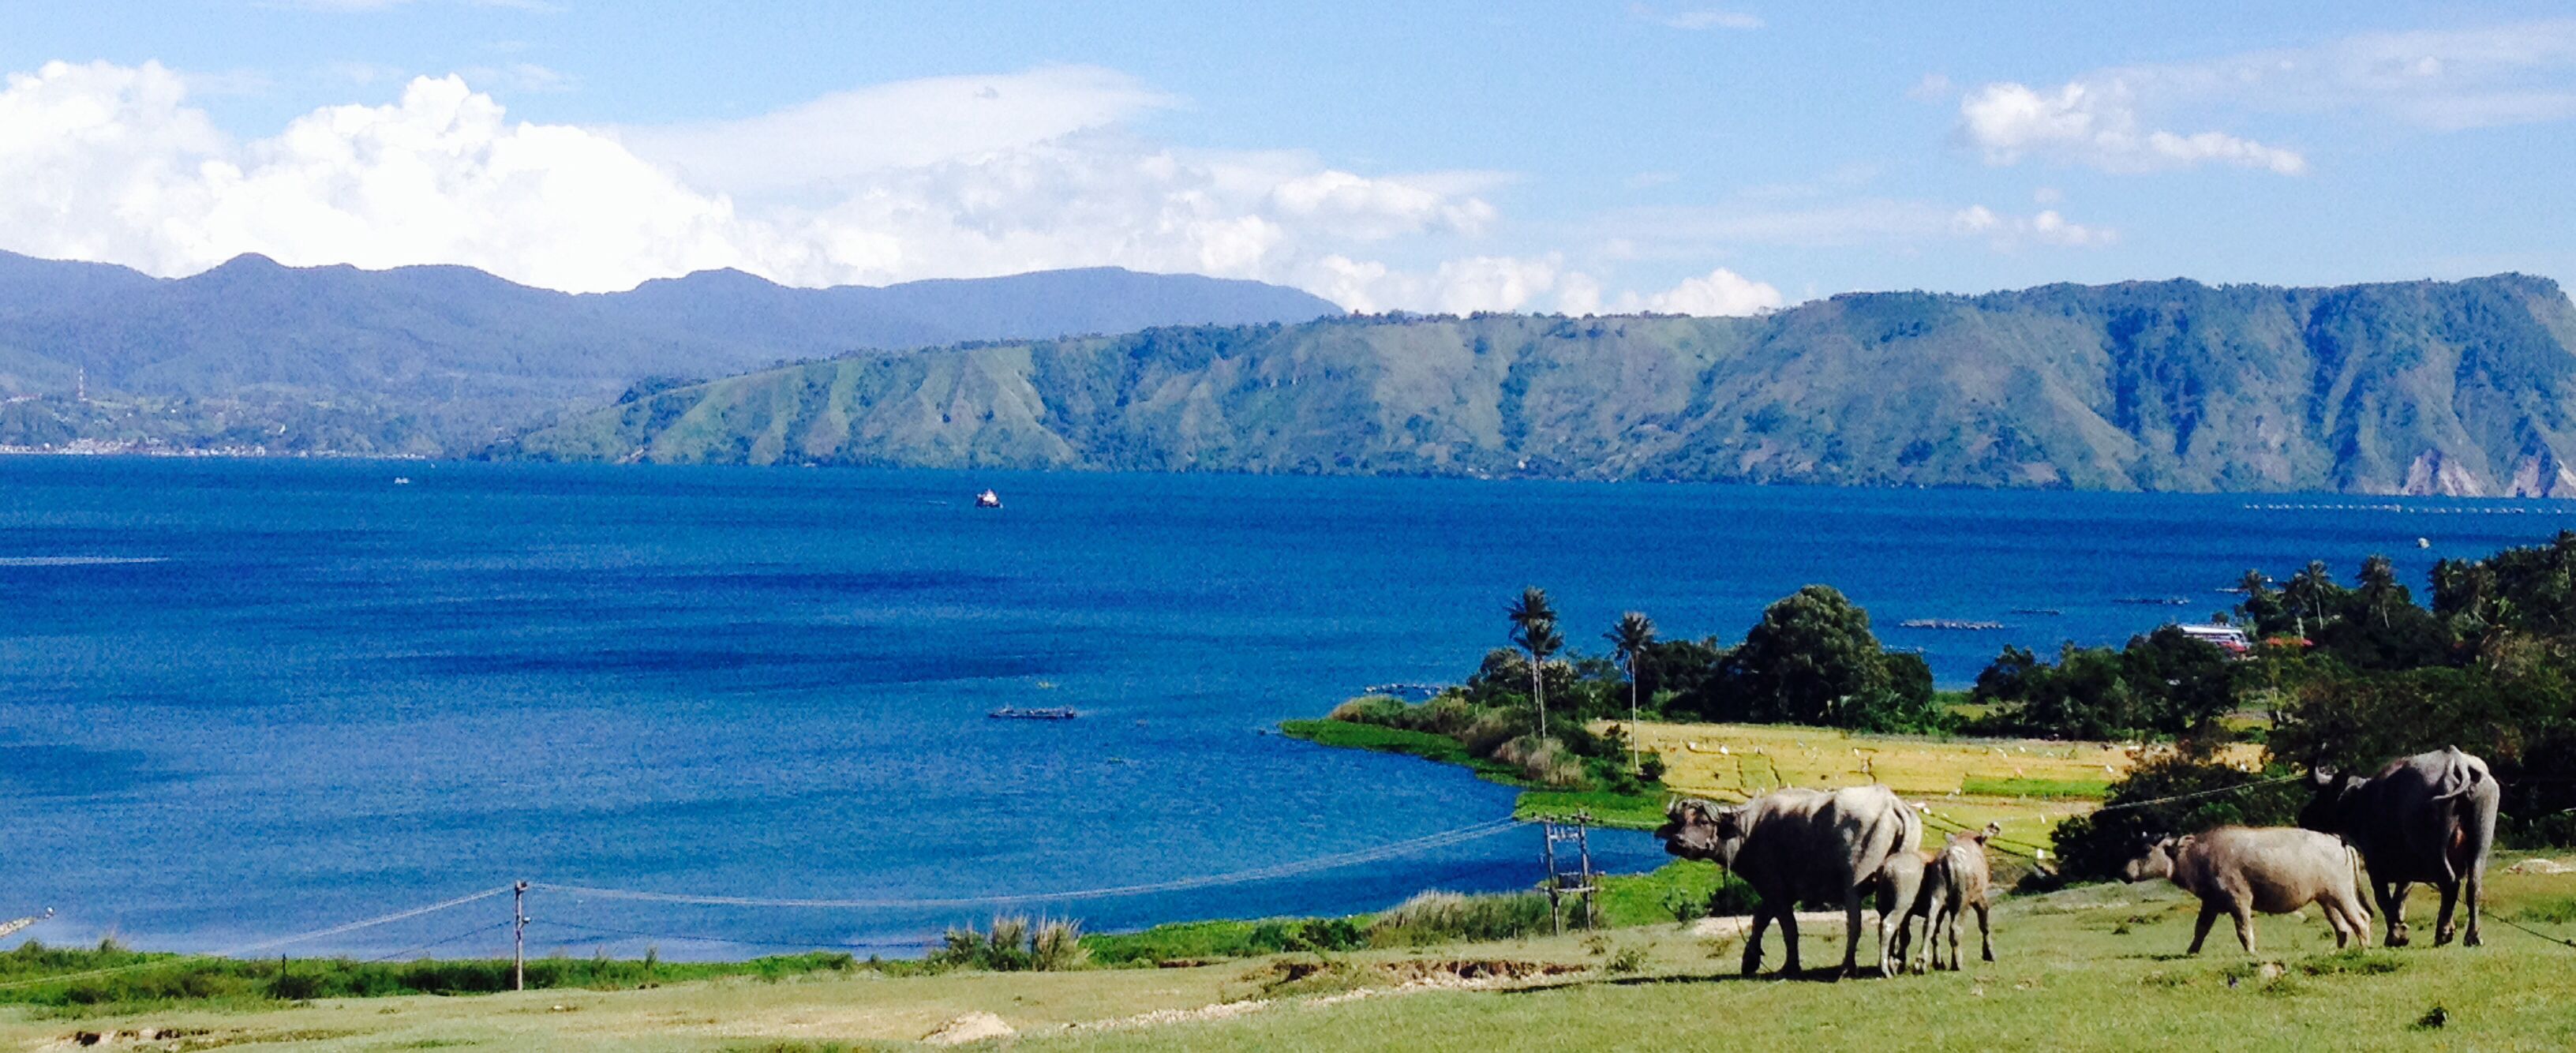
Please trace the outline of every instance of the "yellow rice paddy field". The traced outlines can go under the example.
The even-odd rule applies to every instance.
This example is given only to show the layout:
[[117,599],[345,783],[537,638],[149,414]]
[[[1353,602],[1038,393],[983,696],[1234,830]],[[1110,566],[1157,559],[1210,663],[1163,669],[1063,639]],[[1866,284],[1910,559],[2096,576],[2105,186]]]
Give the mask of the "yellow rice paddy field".
[[[1826,788],[1877,782],[1930,807],[1935,826],[1981,827],[1989,821],[2001,823],[2005,840],[2046,846],[2054,823],[2097,807],[2106,787],[2156,748],[2126,744],[2027,740],[1936,740],[1897,736],[1870,736],[1799,726],[1649,723],[1640,724],[1637,737],[1642,747],[1659,753],[1667,764],[1666,785],[1679,793],[1735,801],[1783,786]],[[2261,764],[2261,746],[2236,743],[2221,756],[2250,770]]]

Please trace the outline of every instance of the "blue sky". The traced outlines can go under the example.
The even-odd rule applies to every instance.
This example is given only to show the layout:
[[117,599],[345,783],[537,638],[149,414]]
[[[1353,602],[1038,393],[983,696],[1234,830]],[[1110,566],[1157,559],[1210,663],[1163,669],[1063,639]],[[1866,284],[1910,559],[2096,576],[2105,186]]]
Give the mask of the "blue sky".
[[605,289],[707,266],[735,266],[799,284],[870,283],[1099,263],[1298,284],[1356,308],[1745,311],[1860,288],[1979,289],[2167,277],[2305,284],[2522,271],[2576,278],[2576,16],[2542,3],[2245,5],[1335,4],[598,3],[587,0],[165,0],[153,3],[10,4],[0,48],[0,183],[0,248],[188,273],[245,250],[300,264],[462,262],[550,288]]

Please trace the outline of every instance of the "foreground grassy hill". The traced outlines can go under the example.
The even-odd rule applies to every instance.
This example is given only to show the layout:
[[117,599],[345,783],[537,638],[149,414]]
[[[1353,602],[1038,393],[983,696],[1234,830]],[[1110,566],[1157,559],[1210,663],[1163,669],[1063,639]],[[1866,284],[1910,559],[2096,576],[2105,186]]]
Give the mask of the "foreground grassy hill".
[[2102,489],[2564,494],[2576,489],[2576,308],[2547,279],[2504,277],[2309,289],[2171,282],[2049,287],[1987,295],[1847,294],[1758,318],[1376,317],[872,354],[768,370],[656,394],[538,431],[497,449],[503,455],[577,460],[1480,475],[1905,485],[2062,486]]
[[[2576,951],[2491,919],[2487,946],[2336,952],[2321,920],[2280,917],[2260,921],[2261,956],[2248,958],[2220,934],[2201,958],[2184,958],[2195,908],[2170,886],[2099,886],[2006,901],[1996,918],[1997,963],[1969,961],[1964,973],[1834,982],[1822,971],[1792,983],[1735,976],[1740,943],[1666,923],[1530,940],[1263,958],[1192,967],[1033,974],[954,973],[898,978],[863,970],[688,982],[640,990],[560,990],[484,996],[326,1000],[259,1010],[160,1009],[57,1014],[0,1008],[0,1049],[70,1049],[88,1035],[108,1049],[204,1049],[235,1045],[284,1050],[485,1049],[817,1051],[891,1047],[913,1043],[960,1019],[988,1013],[1013,1033],[986,1043],[1049,1049],[2066,1049],[2564,1049],[2576,1044]],[[2576,876],[2509,872],[2500,861],[2490,914],[2561,934],[2576,932]],[[1839,937],[1810,930],[1803,949],[1810,965],[1839,960]]]

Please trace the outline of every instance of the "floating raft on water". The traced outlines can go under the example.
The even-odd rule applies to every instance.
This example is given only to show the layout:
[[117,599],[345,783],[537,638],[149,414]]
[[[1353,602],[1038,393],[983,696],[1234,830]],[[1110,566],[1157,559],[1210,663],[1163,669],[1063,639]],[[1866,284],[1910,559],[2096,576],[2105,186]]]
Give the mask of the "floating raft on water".
[[1006,706],[990,711],[987,716],[992,719],[1044,720],[1070,720],[1079,716],[1078,712],[1070,707],[1030,708],[1010,707]]
[[1918,618],[1901,621],[1900,626],[1908,628],[1962,631],[1993,631],[2008,628],[2004,623],[1992,621],[1980,621],[1940,618]]

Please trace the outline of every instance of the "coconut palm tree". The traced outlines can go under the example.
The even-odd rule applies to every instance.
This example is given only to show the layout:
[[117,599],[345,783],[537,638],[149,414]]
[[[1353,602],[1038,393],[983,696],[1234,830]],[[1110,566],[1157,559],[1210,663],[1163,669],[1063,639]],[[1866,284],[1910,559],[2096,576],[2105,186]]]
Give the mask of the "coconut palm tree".
[[1543,689],[1543,668],[1545,661],[1563,645],[1563,638],[1556,628],[1557,616],[1543,590],[1533,586],[1526,588],[1519,600],[1507,608],[1507,616],[1514,626],[1509,638],[1530,655],[1533,697],[1537,710],[1539,739],[1543,742],[1548,734]]
[[2323,561],[2313,561],[2294,577],[2284,591],[2285,597],[2291,600],[2294,612],[2299,613],[2298,632],[2302,638],[2308,637],[2309,627],[2305,624],[2309,620],[2316,620],[2321,627],[2325,619],[2324,604],[2337,589],[2330,571]]
[[1631,683],[1631,718],[1627,735],[1631,749],[1632,768],[1640,768],[1640,755],[1637,736],[1640,686],[1638,674],[1638,662],[1645,650],[1656,641],[1656,629],[1650,618],[1643,613],[1631,611],[1624,614],[1613,628],[1604,634],[1604,638],[1612,644],[1616,658],[1625,668]]
[[2384,627],[2389,621],[2388,609],[2399,588],[2393,564],[2389,557],[2381,554],[2372,554],[2366,558],[2359,575],[2360,590],[2371,612],[2375,615]]

